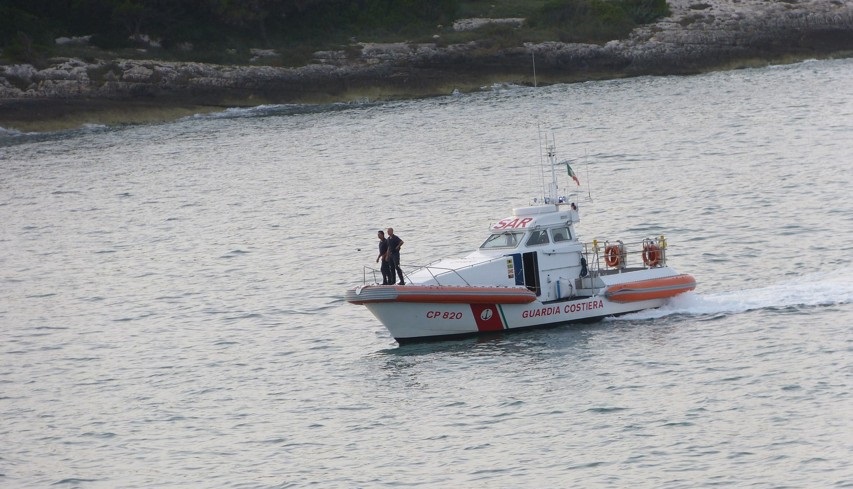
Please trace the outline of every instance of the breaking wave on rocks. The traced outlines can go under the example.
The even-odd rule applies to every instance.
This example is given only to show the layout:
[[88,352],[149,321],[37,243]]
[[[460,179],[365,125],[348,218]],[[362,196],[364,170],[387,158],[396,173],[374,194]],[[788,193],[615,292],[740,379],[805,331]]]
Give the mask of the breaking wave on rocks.
[[15,129],[0,127],[0,147],[31,142],[47,141],[54,139],[61,139],[78,135],[105,131],[110,129],[109,126],[101,124],[85,124],[78,128],[45,132],[36,132],[20,131]]
[[233,107],[217,112],[195,114],[182,120],[232,119],[268,117],[334,112],[351,109],[355,107],[363,107],[376,105],[382,102],[366,100],[334,103],[328,104],[270,104],[247,107]]

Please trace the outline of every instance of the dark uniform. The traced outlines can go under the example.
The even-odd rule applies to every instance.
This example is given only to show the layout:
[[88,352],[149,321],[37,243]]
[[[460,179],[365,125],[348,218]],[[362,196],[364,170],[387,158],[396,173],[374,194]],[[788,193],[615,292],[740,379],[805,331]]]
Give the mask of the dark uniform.
[[379,258],[381,261],[380,269],[383,277],[383,281],[382,285],[390,285],[394,284],[394,276],[392,272],[390,262],[386,258],[388,247],[388,239],[382,239],[379,243]]
[[400,251],[399,249],[403,242],[395,233],[386,239],[389,249],[389,263],[391,284],[393,283],[394,277],[395,270],[399,278],[399,285],[403,285],[405,284],[403,272],[400,266]]

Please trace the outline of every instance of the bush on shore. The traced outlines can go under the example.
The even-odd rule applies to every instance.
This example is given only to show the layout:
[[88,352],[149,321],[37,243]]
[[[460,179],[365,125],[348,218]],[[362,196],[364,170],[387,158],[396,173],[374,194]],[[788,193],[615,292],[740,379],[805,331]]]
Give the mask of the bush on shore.
[[[90,36],[90,47],[112,51],[116,56],[143,57],[229,63],[248,62],[250,48],[273,48],[283,54],[278,60],[262,60],[270,64],[297,64],[309,61],[312,51],[339,48],[355,41],[388,42],[436,40],[441,44],[485,38],[500,46],[547,40],[574,42],[604,42],[627,35],[636,25],[651,22],[670,13],[665,0],[430,0],[191,0],[79,0],[74,2],[50,0],[6,0],[0,7],[0,45],[3,57],[10,61],[37,62],[47,56],[72,54],[81,48],[57,46],[53,40],[59,37]],[[524,17],[528,21],[520,28],[494,26],[471,32],[457,33],[450,27],[455,19],[470,17]]]

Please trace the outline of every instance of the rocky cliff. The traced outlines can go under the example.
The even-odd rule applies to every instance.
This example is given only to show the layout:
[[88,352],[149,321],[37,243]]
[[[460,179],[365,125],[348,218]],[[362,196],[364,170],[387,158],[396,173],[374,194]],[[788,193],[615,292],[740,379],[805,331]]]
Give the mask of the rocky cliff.
[[434,44],[360,44],[360,49],[315,53],[315,63],[303,67],[231,66],[183,62],[120,60],[88,62],[77,59],[58,59],[45,69],[20,64],[0,66],[0,126],[4,108],[85,101],[141,101],[152,104],[237,105],[334,100],[360,94],[371,98],[445,93],[455,87],[464,89],[495,81],[531,84],[533,80],[533,58],[540,81],[551,82],[648,74],[688,74],[758,60],[771,60],[838,55],[847,56],[853,53],[853,2],[839,0],[670,0],[672,16],[635,30],[629,38],[600,45],[551,42],[496,50],[483,41],[445,47]]

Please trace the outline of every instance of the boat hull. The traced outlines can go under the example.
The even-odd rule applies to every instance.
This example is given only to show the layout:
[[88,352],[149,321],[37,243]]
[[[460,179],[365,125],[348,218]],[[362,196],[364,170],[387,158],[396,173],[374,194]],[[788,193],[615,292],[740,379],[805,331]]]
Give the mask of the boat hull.
[[473,303],[457,303],[365,302],[365,307],[382,323],[400,344],[428,341],[433,341],[485,334],[551,327],[572,323],[596,321],[603,318],[661,306],[666,300],[659,299],[628,303],[612,302],[602,296],[545,303],[537,301],[521,304]]
[[543,301],[531,291],[524,287],[484,286],[443,286],[414,284],[403,286],[368,285],[347,290],[345,298],[348,302],[365,306],[388,330],[399,343],[442,340],[482,334],[551,327],[578,322],[586,322],[662,306],[669,298],[695,288],[696,281],[690,274],[680,274],[667,267],[615,275],[604,277],[609,283],[596,295]]

